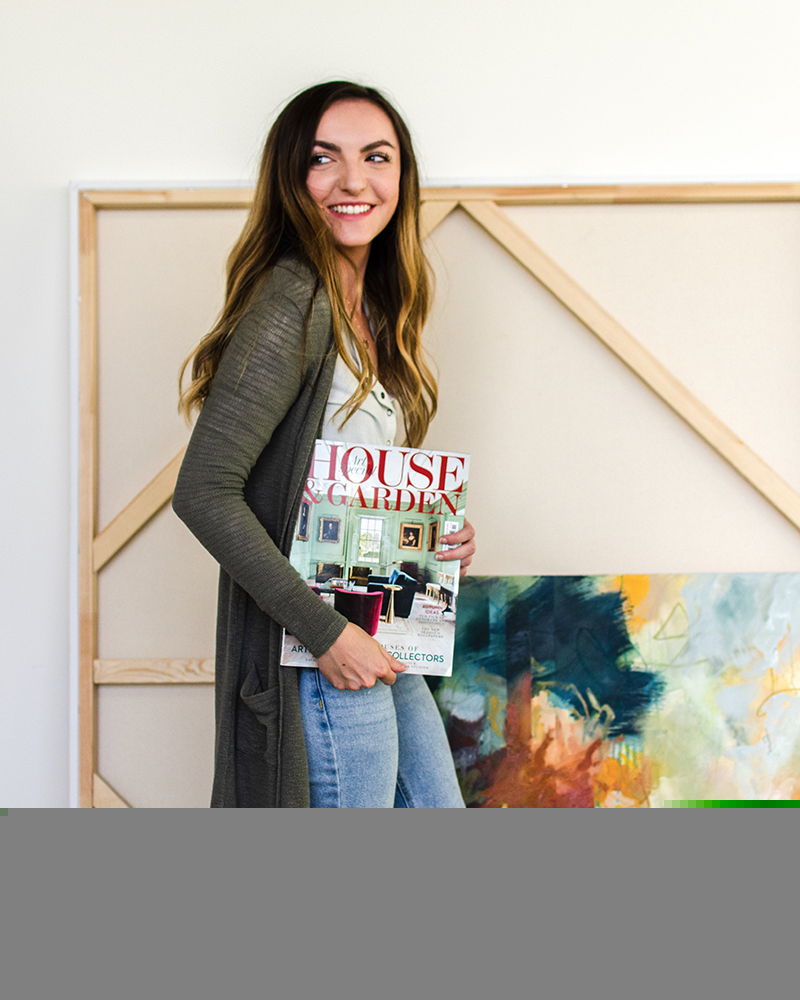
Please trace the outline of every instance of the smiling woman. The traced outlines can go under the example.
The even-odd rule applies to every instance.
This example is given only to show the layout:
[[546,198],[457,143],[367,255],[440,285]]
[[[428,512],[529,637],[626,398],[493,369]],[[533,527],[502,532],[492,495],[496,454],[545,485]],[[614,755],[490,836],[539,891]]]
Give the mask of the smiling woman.
[[379,366],[375,342],[360,301],[371,244],[390,222],[398,206],[401,171],[399,144],[392,122],[382,109],[365,100],[344,100],[332,105],[320,119],[307,180],[308,191],[325,216],[340,254],[339,276],[343,286],[346,307],[356,335],[365,348],[376,372]]
[[[440,716],[422,675],[404,675],[405,667],[370,635],[313,593],[287,559],[298,524],[303,490],[316,437],[381,445],[394,442],[397,407],[403,414],[407,445],[420,446],[436,408],[437,388],[422,349],[422,329],[430,307],[428,267],[419,241],[419,174],[408,129],[396,110],[378,91],[344,81],[315,86],[296,96],[280,114],[266,141],[251,214],[229,260],[226,299],[221,318],[190,358],[192,380],[180,399],[183,412],[200,411],[174,493],[173,508],[221,565],[216,658],[217,709],[213,806],[463,806]],[[317,668],[281,668],[279,654],[283,627],[316,656]],[[441,556],[468,565],[475,547],[469,524],[442,540],[453,546]],[[318,540],[339,545],[339,526],[331,519]]]

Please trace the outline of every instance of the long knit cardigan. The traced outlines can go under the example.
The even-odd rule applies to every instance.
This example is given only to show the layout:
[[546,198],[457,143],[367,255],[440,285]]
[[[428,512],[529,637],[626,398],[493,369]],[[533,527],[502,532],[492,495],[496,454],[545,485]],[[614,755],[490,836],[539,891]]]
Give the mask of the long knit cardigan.
[[172,508],[220,564],[216,657],[215,720],[215,768],[211,807],[308,807],[309,799],[308,771],[299,705],[297,668],[279,666],[282,625],[318,656],[329,649],[347,624],[344,618],[312,592],[288,560],[315,439],[320,433],[335,366],[330,303],[307,266],[286,258],[270,271],[229,341],[196,424],[179,475]]

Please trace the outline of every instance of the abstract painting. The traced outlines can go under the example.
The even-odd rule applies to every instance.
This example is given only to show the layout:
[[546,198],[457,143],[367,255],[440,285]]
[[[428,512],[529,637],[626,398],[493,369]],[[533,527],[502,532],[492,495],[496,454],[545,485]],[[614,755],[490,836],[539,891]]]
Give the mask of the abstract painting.
[[455,664],[452,677],[430,680],[446,725],[465,801],[471,807],[547,808],[650,807],[743,801],[796,802],[800,799],[800,591],[800,574],[727,574],[465,578],[459,595]]

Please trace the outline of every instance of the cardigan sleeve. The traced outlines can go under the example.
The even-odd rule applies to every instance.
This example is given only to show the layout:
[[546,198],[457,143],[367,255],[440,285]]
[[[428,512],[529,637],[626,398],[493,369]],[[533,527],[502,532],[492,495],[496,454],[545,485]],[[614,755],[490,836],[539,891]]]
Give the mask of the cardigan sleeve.
[[[222,567],[251,596],[265,613],[298,638],[316,656],[323,655],[342,632],[348,621],[313,592],[283,554],[247,502],[244,491],[249,474],[302,389],[304,373],[301,368],[301,341],[305,317],[313,289],[292,271],[278,266],[273,270],[231,336],[194,429],[180,471],[173,499],[173,509]],[[284,461],[291,462],[294,455],[286,454]]]

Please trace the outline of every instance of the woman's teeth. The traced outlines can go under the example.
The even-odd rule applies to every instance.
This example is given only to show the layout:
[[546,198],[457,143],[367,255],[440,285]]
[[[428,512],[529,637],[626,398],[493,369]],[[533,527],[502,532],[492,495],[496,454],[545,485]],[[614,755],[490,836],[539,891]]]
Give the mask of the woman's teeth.
[[364,204],[366,205],[339,205],[331,206],[331,210],[339,214],[349,214],[354,215],[359,214],[363,214],[369,211],[374,206]]

